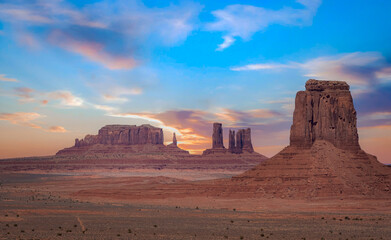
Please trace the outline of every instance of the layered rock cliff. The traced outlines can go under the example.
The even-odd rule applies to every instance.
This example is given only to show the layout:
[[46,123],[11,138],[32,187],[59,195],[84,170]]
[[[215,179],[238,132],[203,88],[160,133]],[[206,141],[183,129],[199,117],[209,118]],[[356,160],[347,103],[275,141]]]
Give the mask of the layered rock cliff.
[[252,129],[249,128],[245,129],[239,129],[236,134],[236,138],[235,135],[235,131],[230,130],[229,133],[229,152],[239,154],[245,152],[251,153],[254,152],[251,140],[251,130]]
[[291,126],[290,143],[291,146],[310,148],[316,140],[327,140],[339,149],[360,149],[358,139],[356,113],[353,103],[353,99],[349,90],[349,86],[346,82],[330,81],[317,81],[312,79],[307,81],[305,91],[299,91],[296,96],[292,128]]
[[331,197],[337,198],[358,197],[391,197],[391,168],[378,162],[375,156],[366,153],[359,147],[356,123],[356,113],[353,102],[347,82],[329,81],[319,81],[310,79],[306,84],[306,91],[297,92],[289,146],[271,158],[263,162],[254,168],[232,179],[232,191],[250,191],[265,196],[287,198],[308,198]]
[[[226,149],[223,144],[223,132],[221,123],[213,123],[212,145],[212,149],[206,149],[203,153],[203,155],[218,154],[232,153],[236,154],[247,153],[254,153],[253,147],[251,141],[251,128],[243,129],[239,129],[235,136],[235,131],[231,130],[229,132],[229,139],[228,144],[230,148]],[[262,156],[265,158],[267,157]]]
[[164,137],[162,129],[147,124],[139,126],[133,125],[106,125],[99,130],[97,135],[86,135],[83,140],[75,139],[75,144],[73,147],[60,150],[56,155],[62,155],[89,156],[93,156],[97,158],[110,158],[125,157],[129,155],[142,153],[143,154],[167,154],[176,156],[177,155],[188,155],[190,152],[180,149],[176,144],[176,138],[174,134],[174,143],[168,146],[164,146]]
[[75,147],[88,146],[96,144],[125,145],[152,144],[156,145],[159,144],[163,144],[164,140],[163,131],[161,128],[157,128],[147,124],[139,126],[133,125],[107,125],[103,127],[99,130],[98,135],[87,135],[83,140],[75,139]]

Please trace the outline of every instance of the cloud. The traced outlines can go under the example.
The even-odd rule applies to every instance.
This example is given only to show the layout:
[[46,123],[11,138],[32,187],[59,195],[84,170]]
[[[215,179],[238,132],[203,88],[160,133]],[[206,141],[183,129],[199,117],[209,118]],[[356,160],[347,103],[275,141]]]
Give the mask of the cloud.
[[239,37],[247,41],[251,36],[257,32],[264,30],[269,26],[274,24],[278,24],[286,26],[304,26],[312,24],[312,19],[315,15],[321,3],[321,0],[297,0],[296,2],[302,5],[303,8],[297,8],[285,7],[279,10],[267,9],[250,5],[234,4],[236,5],[229,5],[223,9],[213,11],[212,13],[216,19],[215,21],[207,24],[206,29],[210,31],[218,31],[224,33],[223,37],[224,41],[216,50],[220,51],[232,45],[235,40],[235,37]]
[[70,92],[68,91],[53,91],[55,92],[50,92],[49,91],[48,96],[53,99],[60,100],[61,105],[71,107],[78,107],[83,105],[84,101],[83,99],[75,96]]
[[224,43],[219,44],[217,49],[215,50],[218,51],[222,51],[226,48],[230,47],[235,41],[235,39],[233,37],[229,36],[223,36],[224,41],[222,42]]
[[136,62],[133,58],[127,57],[118,56],[109,53],[104,49],[104,45],[93,41],[79,41],[74,39],[66,34],[59,31],[53,31],[49,38],[50,42],[59,46],[69,51],[82,55],[90,60],[101,64],[107,68],[112,70],[129,69],[133,68],[136,64]]
[[4,74],[0,74],[0,81],[11,82],[20,82],[18,80],[14,78],[10,78],[6,77],[6,75]]
[[67,131],[64,127],[60,126],[51,126],[48,130],[49,132],[62,133],[67,132]]
[[[139,87],[134,87],[116,86],[111,85],[110,88],[104,87],[99,87],[101,92],[105,92],[107,93],[103,94],[103,99],[107,102],[116,102],[121,103],[129,101],[129,99],[123,96],[135,95],[139,95],[143,94],[143,89]],[[96,85],[93,86],[96,87]]]
[[32,121],[38,118],[44,117],[43,116],[37,113],[33,112],[16,112],[14,113],[0,113],[0,120],[4,120],[10,122],[10,123],[19,125],[26,126],[34,128],[41,129],[42,127],[36,124],[31,122]]
[[105,105],[100,105],[94,104],[94,107],[99,110],[101,110],[112,113],[113,112],[117,111],[117,109],[113,107]]
[[79,107],[84,106],[85,102],[82,98],[75,96],[72,92],[65,90],[60,90],[49,92],[43,92],[27,87],[16,87],[11,95],[20,98],[17,100],[21,103],[32,102],[40,103],[42,105],[46,105],[53,100],[59,101],[61,106],[70,107]]
[[[189,2],[181,5],[171,5],[161,8],[156,7],[152,8],[145,6],[141,0],[124,1],[120,0],[104,0],[78,7],[66,1],[36,0],[21,0],[16,2],[12,0],[5,0],[0,5],[0,20],[18,29],[23,36],[19,36],[20,43],[31,47],[35,40],[45,43],[50,43],[67,51],[83,56],[90,61],[98,63],[111,70],[130,69],[136,66],[137,60],[146,49],[158,45],[173,45],[183,42],[196,27],[198,15],[202,8],[199,4]],[[37,39],[31,38],[33,31]],[[41,31],[34,31],[38,26]]]
[[277,121],[281,115],[279,112],[267,109],[255,109],[251,110],[241,111],[230,109],[223,108],[218,111],[216,111],[215,116],[220,120],[230,125],[236,125],[242,123],[251,123],[258,122],[258,123],[268,119],[273,119],[273,121]]
[[286,68],[290,68],[294,67],[288,64],[250,64],[240,67],[235,67],[229,68],[233,71],[240,71],[257,70],[276,69]]
[[19,102],[23,103],[26,102],[30,102],[34,101],[34,99],[33,95],[35,91],[36,90],[26,87],[17,87],[19,88],[14,88],[15,95],[19,97]]
[[109,94],[104,94],[103,97],[104,100],[108,102],[127,102],[128,100],[127,98],[114,96]]
[[387,80],[391,80],[391,64],[387,62],[385,58],[378,52],[355,52],[351,53],[346,53],[329,56],[324,56],[308,60],[302,63],[295,62],[291,62],[284,64],[269,63],[251,64],[239,67],[232,67],[231,70],[238,71],[245,71],[258,70],[260,71],[274,69],[282,69],[287,68],[300,70],[304,76],[312,78],[328,80],[340,80],[347,81],[349,84],[358,86],[376,84],[380,82],[386,82]]

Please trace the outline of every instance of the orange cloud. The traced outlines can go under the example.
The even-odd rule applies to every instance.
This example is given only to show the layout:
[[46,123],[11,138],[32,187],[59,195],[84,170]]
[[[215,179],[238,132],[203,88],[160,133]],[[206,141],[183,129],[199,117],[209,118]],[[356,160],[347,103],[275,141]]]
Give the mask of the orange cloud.
[[1,113],[0,116],[0,120],[4,120],[9,122],[13,124],[21,125],[39,129],[43,128],[42,127],[31,122],[32,121],[43,116],[37,113],[31,112],[17,112],[13,113]]
[[53,126],[49,128],[48,131],[50,132],[63,133],[68,131],[64,128],[65,127],[60,126]]
[[4,74],[0,74],[0,81],[11,82],[20,82],[18,80],[14,78],[10,78],[6,77],[6,75]]
[[57,45],[67,50],[81,55],[87,58],[92,61],[97,62],[103,65],[107,68],[112,70],[129,69],[133,68],[136,64],[136,62],[133,58],[129,58],[120,56],[116,56],[109,53],[104,50],[104,45],[100,44],[96,42],[80,41],[73,39],[69,36],[65,34],[60,31],[55,31],[50,35],[49,39],[52,43]]

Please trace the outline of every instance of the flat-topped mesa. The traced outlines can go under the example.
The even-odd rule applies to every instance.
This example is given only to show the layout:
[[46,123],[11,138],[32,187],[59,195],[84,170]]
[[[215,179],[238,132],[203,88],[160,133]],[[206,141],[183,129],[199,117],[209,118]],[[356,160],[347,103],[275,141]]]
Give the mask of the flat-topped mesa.
[[307,91],[318,91],[337,90],[345,90],[349,91],[350,87],[349,86],[346,82],[342,81],[328,81],[324,80],[320,81],[320,80],[311,79],[307,81],[305,87]]
[[212,144],[212,149],[223,149],[225,148],[223,142],[223,137],[222,124],[220,123],[213,123],[213,127]]
[[141,145],[148,144],[159,145],[163,145],[164,138],[163,134],[163,130],[160,128],[154,127],[148,124],[145,124],[140,126],[132,125],[107,125],[103,127],[99,130],[98,135],[87,135],[83,140],[75,139],[75,147],[89,146],[94,144],[115,145]]
[[306,82],[306,91],[299,91],[296,96],[295,103],[295,108],[293,116],[293,122],[290,133],[290,145],[298,147],[310,148],[316,140],[326,140],[330,142],[337,148],[349,150],[360,150],[358,140],[356,111],[355,110],[351,94],[349,90],[349,86],[346,82],[338,81],[322,81],[311,79]]

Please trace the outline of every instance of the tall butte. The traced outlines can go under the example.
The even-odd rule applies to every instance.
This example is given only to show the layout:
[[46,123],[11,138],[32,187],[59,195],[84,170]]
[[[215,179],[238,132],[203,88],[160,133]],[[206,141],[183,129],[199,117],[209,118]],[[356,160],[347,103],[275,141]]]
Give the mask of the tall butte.
[[340,198],[353,197],[391,197],[391,168],[378,162],[375,156],[365,153],[360,147],[358,140],[356,113],[348,83],[339,81],[320,81],[311,79],[306,82],[306,90],[297,92],[294,112],[290,135],[290,145],[273,157],[263,162],[254,168],[242,174],[232,178],[232,182],[240,185],[243,192],[251,192],[265,196],[287,198],[308,198],[331,197]]

